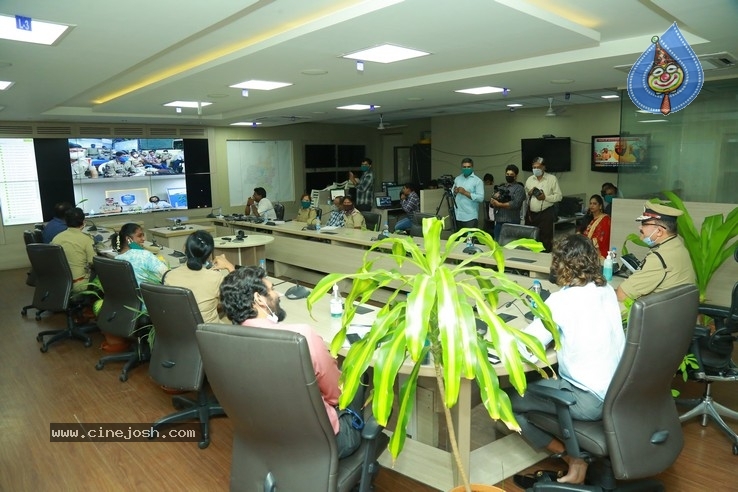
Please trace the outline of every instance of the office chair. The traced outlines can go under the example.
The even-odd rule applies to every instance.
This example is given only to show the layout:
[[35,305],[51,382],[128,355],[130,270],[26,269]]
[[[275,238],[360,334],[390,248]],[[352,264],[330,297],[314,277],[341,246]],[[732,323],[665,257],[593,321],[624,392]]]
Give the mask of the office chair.
[[671,392],[671,382],[691,340],[698,307],[698,291],[694,285],[683,285],[638,299],[632,306],[627,329],[625,349],[605,398],[602,421],[575,421],[571,417],[567,407],[574,403],[566,391],[528,386],[529,394],[549,399],[556,404],[558,415],[530,412],[526,415],[533,424],[558,437],[565,443],[567,454],[591,462],[587,472],[586,485],[561,484],[544,479],[539,481],[530,489],[537,492],[559,490],[574,491],[663,490],[663,486],[655,479],[628,483],[619,488],[616,480],[631,480],[653,477],[672,465],[684,447],[681,425]]
[[508,223],[503,223],[500,230],[500,235],[498,243],[501,247],[515,240],[525,238],[539,240],[539,227],[527,225]]
[[320,219],[322,222],[322,215],[323,211],[321,207],[315,207],[316,215],[317,219]]
[[377,213],[373,212],[360,212],[364,217],[366,225],[367,230],[374,231],[378,231],[379,225],[381,219],[381,215]]
[[[88,333],[98,328],[95,324],[79,325],[74,321],[75,316],[81,313],[85,304],[84,296],[72,294],[72,274],[63,249],[58,245],[38,243],[33,243],[26,246],[30,262],[36,276],[36,283],[32,307],[37,309],[36,317],[37,321],[41,319],[40,313],[44,311],[57,312],[64,312],[66,316],[66,328],[62,329],[41,331],[37,335],[36,340],[43,343],[40,349],[43,353],[47,352],[49,344],[69,338],[75,338],[83,341],[85,347],[89,347],[92,343]],[[24,308],[21,314],[25,316],[28,308]],[[47,336],[51,336],[47,341],[43,338]]]
[[285,208],[283,204],[279,202],[275,202],[273,205],[274,210],[276,215],[276,219],[281,221],[284,220]]
[[372,417],[365,415],[366,424],[362,433],[362,443],[355,453],[339,461],[334,433],[319,390],[307,342],[304,336],[289,331],[220,324],[203,324],[198,327],[197,339],[211,385],[233,423],[234,436],[230,486],[231,491],[284,490],[348,492],[358,483],[362,492],[370,490],[373,476],[378,470],[377,458],[389,440]]
[[93,260],[93,265],[102,286],[104,294],[104,300],[97,318],[97,324],[101,331],[125,338],[133,342],[133,350],[128,352],[102,356],[94,367],[101,371],[108,362],[125,361],[119,378],[121,382],[127,381],[129,371],[141,363],[149,360],[150,354],[148,343],[148,330],[144,327],[148,325],[148,316],[144,314],[138,284],[131,264],[126,261],[97,256]]
[[[33,231],[29,230],[24,230],[23,234],[24,242],[26,246],[30,244],[42,242],[44,241],[36,241]],[[35,286],[35,275],[32,268],[27,272],[26,285]],[[23,316],[27,310],[34,306],[28,305],[22,309]]]
[[[708,418],[712,418],[721,429],[726,433],[733,443],[733,454],[738,456],[738,434],[724,421],[722,417],[738,420],[738,413],[714,401],[711,392],[712,383],[724,381],[738,382],[738,369],[731,359],[735,343],[738,338],[738,282],[732,289],[731,307],[727,308],[704,304],[699,306],[699,313],[708,316],[714,320],[715,326],[714,332],[709,327],[696,326],[691,348],[691,352],[697,360],[698,368],[689,372],[689,379],[706,384],[702,398],[687,400],[678,400],[678,403],[693,407],[679,418],[683,422],[698,416],[702,417],[702,426],[707,426]],[[738,262],[738,249],[733,256]]]
[[149,375],[159,384],[172,389],[197,392],[197,399],[193,400],[182,396],[173,396],[172,401],[174,407],[179,411],[160,418],[152,425],[155,430],[162,426],[186,420],[199,419],[201,430],[201,439],[198,444],[199,449],[205,449],[210,443],[209,419],[214,416],[224,415],[223,407],[214,398],[208,397],[202,360],[195,335],[197,325],[203,321],[196,301],[191,291],[186,288],[147,283],[142,283],[140,289],[155,331],[155,336],[151,349],[151,359],[149,365]]
[[422,213],[415,213],[411,220],[412,224],[408,234],[415,237],[423,237],[422,225],[423,218],[430,218],[436,216],[432,214]]

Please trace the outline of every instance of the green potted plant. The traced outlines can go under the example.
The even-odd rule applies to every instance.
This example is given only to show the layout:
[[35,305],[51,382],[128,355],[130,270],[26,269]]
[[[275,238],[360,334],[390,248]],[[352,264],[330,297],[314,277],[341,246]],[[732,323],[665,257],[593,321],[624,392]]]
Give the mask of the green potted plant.
[[[403,364],[408,364],[407,378],[400,388],[395,430],[389,444],[389,450],[395,459],[402,450],[415,396],[420,368],[429,354],[434,368],[439,393],[444,403],[444,412],[453,455],[466,491],[472,490],[461,462],[450,410],[457,402],[462,378],[474,379],[480,388],[482,400],[491,418],[505,423],[510,429],[519,430],[507,395],[500,387],[496,373],[488,358],[488,349],[495,350],[508,373],[511,384],[522,394],[526,387],[525,371],[532,369],[519,353],[518,343],[525,344],[541,361],[546,361],[546,350],[537,339],[507,324],[496,313],[501,293],[523,301],[552,333],[558,347],[558,334],[549,310],[540,297],[516,283],[504,273],[504,257],[500,246],[486,233],[477,229],[464,229],[451,235],[443,246],[441,239],[443,220],[427,217],[423,222],[424,249],[419,248],[408,236],[390,237],[374,244],[365,255],[362,267],[353,274],[331,273],[318,283],[307,300],[309,309],[339,281],[352,278],[352,287],[347,296],[340,330],[331,342],[331,351],[335,356],[343,345],[347,330],[356,312],[356,303],[366,303],[378,289],[390,289],[389,300],[378,312],[375,321],[363,339],[351,346],[342,365],[340,405],[346,406],[355,395],[361,376],[371,363],[374,369],[373,413],[381,425],[387,425],[395,400],[394,384]],[[450,253],[466,240],[468,234],[490,250],[471,255],[456,265],[448,261]],[[505,246],[511,248],[522,246],[540,252],[544,247],[531,239],[520,239]],[[398,268],[386,269],[374,268],[378,258],[392,258]],[[488,340],[477,335],[475,317],[488,325]],[[475,262],[484,257],[494,258],[497,267],[483,266]],[[377,255],[377,249],[386,251]]]

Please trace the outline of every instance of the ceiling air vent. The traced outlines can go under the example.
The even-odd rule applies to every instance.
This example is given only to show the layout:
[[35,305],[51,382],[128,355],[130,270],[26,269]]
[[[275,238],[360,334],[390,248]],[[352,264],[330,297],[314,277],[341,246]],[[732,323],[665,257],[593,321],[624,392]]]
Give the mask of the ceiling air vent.
[[22,125],[4,124],[0,124],[0,134],[5,135],[17,135],[15,134],[24,135],[28,135],[32,134],[33,130],[32,125]]
[[206,136],[206,129],[201,127],[188,127],[186,128],[180,128],[179,133],[180,136]]
[[36,127],[36,135],[72,135],[72,128],[69,126],[42,126],[40,125]]
[[116,136],[144,136],[144,127],[119,127],[113,129]]
[[113,135],[110,127],[88,126],[80,126],[78,133],[81,136],[101,137]]
[[[727,52],[698,55],[700,61],[704,71],[709,71],[729,69],[738,67],[738,60],[731,54]],[[620,65],[613,68],[628,73],[633,65]]]
[[149,127],[148,132],[149,136],[166,137],[171,137],[177,135],[177,129],[169,127]]

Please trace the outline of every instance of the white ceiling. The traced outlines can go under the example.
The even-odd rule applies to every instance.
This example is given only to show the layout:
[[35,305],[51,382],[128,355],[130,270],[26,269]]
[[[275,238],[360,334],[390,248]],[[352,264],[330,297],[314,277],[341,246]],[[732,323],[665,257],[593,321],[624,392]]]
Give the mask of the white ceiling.
[[[387,125],[404,120],[448,114],[508,110],[507,104],[517,102],[546,111],[550,96],[556,109],[572,104],[602,102],[599,96],[623,88],[628,73],[614,67],[632,64],[648,46],[653,35],[660,35],[675,21],[698,55],[722,52],[738,54],[738,2],[734,0],[468,0],[209,0],[203,3],[178,0],[80,0],[52,1],[2,0],[0,13],[75,25],[54,47],[0,40],[0,79],[15,82],[9,90],[0,92],[0,121],[47,121],[226,126],[234,122],[258,120],[266,126],[311,122],[377,125],[381,112]],[[340,55],[386,43],[432,52],[429,56],[392,64],[366,63],[363,73]],[[290,82],[295,85],[272,91],[251,91],[248,99],[230,85],[252,78]],[[162,104],[175,100],[212,101],[198,117],[197,109],[184,109],[181,115]],[[453,91],[483,85],[509,87],[510,93],[474,96]],[[355,103],[380,105],[373,113],[336,110],[337,106]],[[738,67],[706,72],[706,77],[738,77]],[[308,75],[315,70],[327,72],[322,75]],[[562,79],[572,81],[565,84],[552,82]]]

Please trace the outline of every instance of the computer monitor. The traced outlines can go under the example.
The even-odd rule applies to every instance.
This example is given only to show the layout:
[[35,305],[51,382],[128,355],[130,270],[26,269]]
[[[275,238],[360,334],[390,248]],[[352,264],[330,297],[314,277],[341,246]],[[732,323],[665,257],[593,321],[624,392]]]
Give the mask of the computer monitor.
[[168,188],[167,191],[169,202],[173,208],[183,209],[187,209],[187,189],[183,187],[179,187],[177,188]]
[[331,189],[330,192],[331,199],[332,201],[336,199],[338,197],[342,197],[346,195],[346,190],[341,188],[337,189]]
[[394,185],[392,186],[388,186],[386,191],[387,195],[391,198],[393,203],[400,203],[400,195],[404,186],[402,185]]

